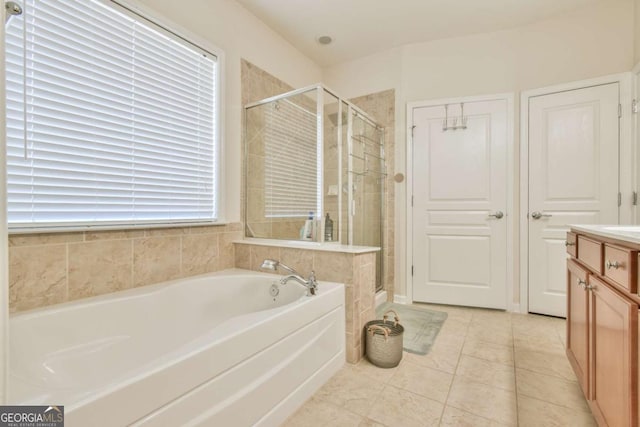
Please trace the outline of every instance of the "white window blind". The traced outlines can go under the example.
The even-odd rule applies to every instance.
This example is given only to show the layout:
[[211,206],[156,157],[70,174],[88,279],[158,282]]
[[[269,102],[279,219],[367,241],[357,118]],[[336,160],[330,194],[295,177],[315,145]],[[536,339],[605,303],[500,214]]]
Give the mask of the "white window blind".
[[8,207],[9,225],[13,228],[39,228],[101,225],[215,221],[217,217],[218,154],[216,84],[216,57],[188,43],[156,25],[115,5],[91,0],[25,0],[23,15],[10,20],[6,35],[7,93]]
[[265,106],[265,131],[264,135],[265,153],[265,217],[307,217],[311,211],[317,217],[319,213],[319,201],[320,197],[318,185],[317,119],[316,115],[289,101],[285,100]]

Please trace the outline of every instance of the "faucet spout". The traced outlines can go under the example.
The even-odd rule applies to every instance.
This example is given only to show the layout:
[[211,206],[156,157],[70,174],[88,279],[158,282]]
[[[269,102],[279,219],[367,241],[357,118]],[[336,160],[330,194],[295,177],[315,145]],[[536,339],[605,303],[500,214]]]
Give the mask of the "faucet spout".
[[304,279],[299,273],[292,268],[285,265],[276,260],[266,259],[262,262],[261,268],[276,271],[278,267],[279,267],[291,273],[280,280],[280,283],[284,285],[291,280],[307,288],[307,296],[312,296],[317,294],[317,282],[314,271],[312,271],[308,279]]

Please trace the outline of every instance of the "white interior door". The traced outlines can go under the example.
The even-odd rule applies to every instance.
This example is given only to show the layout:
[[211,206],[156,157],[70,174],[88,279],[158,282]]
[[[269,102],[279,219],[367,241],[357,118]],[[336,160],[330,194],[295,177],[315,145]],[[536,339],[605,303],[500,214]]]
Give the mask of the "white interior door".
[[[507,255],[506,202],[507,180],[508,102],[504,99],[464,103],[467,129],[443,131],[445,105],[413,108],[414,137],[413,144],[413,301],[505,309],[507,300],[506,285]],[[449,106],[449,126],[454,124],[452,117],[457,117],[456,125],[461,126],[461,109],[459,104]]]
[[529,202],[528,213],[529,251],[528,268],[529,312],[566,317],[566,261],[565,241],[568,224],[617,224],[619,220],[618,196],[619,190],[619,83],[602,85],[533,97],[529,98]]

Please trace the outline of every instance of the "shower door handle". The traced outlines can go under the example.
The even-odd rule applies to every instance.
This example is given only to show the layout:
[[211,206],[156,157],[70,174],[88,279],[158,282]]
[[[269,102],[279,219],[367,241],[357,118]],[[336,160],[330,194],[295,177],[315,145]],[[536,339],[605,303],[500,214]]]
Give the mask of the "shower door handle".
[[502,211],[498,211],[492,214],[489,214],[488,217],[492,217],[498,219],[500,219],[504,217],[504,215]]

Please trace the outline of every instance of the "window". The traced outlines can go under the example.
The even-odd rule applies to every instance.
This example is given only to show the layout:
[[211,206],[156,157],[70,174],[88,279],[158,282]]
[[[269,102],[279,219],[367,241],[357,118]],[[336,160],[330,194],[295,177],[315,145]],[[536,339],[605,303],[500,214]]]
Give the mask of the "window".
[[321,196],[318,184],[318,172],[317,115],[287,100],[283,100],[266,107],[265,116],[265,217],[270,218],[295,217],[308,217],[310,212],[318,216]]
[[126,226],[155,223],[208,222],[217,221],[219,173],[218,102],[217,57],[114,3],[91,0],[25,0],[23,15],[10,20],[6,35],[8,216],[10,228],[16,229],[118,225]]

